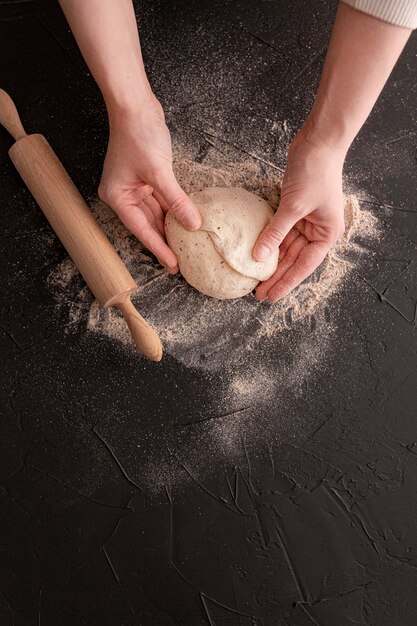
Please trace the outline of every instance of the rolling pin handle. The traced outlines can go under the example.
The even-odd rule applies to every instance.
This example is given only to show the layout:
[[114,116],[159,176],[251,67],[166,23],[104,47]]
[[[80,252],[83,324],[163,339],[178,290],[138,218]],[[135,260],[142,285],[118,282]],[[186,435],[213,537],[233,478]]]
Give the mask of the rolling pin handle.
[[[38,134],[26,135],[13,101],[5,91],[0,88],[0,122],[17,141],[9,150],[9,154],[16,168],[39,205],[99,302],[106,306],[116,305],[122,313],[127,323],[137,348],[148,358],[155,361],[161,360],[163,352],[160,340],[156,332],[140,315],[131,302],[130,294],[136,287],[134,280],[96,221],[57,157],[43,136]],[[120,302],[115,301],[115,297],[122,298]]]
[[27,135],[23,127],[15,105],[11,98],[4,90],[0,89],[0,122],[13,137],[17,141]]
[[160,361],[163,354],[162,344],[157,334],[154,330],[138,312],[131,301],[129,295],[121,302],[115,304],[121,312],[128,326],[134,342],[139,350],[149,359],[155,361]]

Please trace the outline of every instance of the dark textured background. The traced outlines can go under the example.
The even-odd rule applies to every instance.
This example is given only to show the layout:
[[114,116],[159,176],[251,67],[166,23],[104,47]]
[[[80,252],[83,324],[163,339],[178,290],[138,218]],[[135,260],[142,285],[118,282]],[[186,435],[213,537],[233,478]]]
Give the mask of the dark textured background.
[[[237,626],[350,626],[414,626],[417,622],[417,367],[416,354],[417,239],[416,40],[413,36],[372,114],[349,154],[345,174],[369,195],[368,207],[379,217],[385,235],[373,258],[338,294],[340,305],[332,352],[299,393],[284,400],[278,392],[262,410],[262,419],[277,425],[278,438],[242,444],[242,455],[212,461],[200,446],[198,464],[211,466],[205,477],[194,479],[193,437],[206,413],[205,400],[222,378],[187,369],[167,356],[159,366],[125,354],[105,338],[64,333],[65,311],[58,310],[45,278],[65,254],[57,240],[41,245],[50,229],[7,158],[10,137],[0,131],[1,304],[0,581],[0,626],[174,626],[220,625]],[[267,0],[214,2],[146,0],[138,10],[145,61],[152,85],[165,108],[174,137],[187,142],[196,159],[203,160],[208,148],[204,129],[211,129],[246,151],[257,142],[258,152],[281,167],[286,163],[268,134],[260,143],[266,118],[287,120],[292,130],[300,126],[313,99],[337,3],[299,0],[289,3]],[[95,195],[106,145],[106,118],[101,98],[54,1],[0,2],[0,85],[14,97],[28,132],[44,132],[86,198]],[[164,489],[151,490],[143,475],[152,459],[164,458]],[[302,427],[278,428],[290,414]]]

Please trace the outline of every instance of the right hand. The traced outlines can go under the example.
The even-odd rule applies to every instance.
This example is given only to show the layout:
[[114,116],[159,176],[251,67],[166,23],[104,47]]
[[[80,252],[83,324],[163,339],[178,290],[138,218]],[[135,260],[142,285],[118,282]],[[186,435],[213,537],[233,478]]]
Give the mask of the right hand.
[[100,198],[110,206],[129,230],[155,255],[160,263],[172,274],[178,271],[177,258],[166,242],[164,230],[164,214],[169,210],[188,230],[197,230],[201,225],[201,215],[176,180],[172,167],[172,151],[170,134],[165,122],[163,110],[158,100],[153,95],[133,111],[114,111],[109,115],[110,127],[110,137],[101,180],[98,191]]
[[287,165],[282,185],[280,203],[274,217],[258,238],[254,251],[256,260],[263,260],[279,249],[279,261],[277,269],[269,279],[260,283],[256,289],[256,296],[262,302],[266,297],[272,304],[283,298],[302,282],[320,265],[332,246],[344,234],[344,209],[342,183],[342,172],[345,155],[344,149],[329,146],[329,142],[310,128],[308,123],[295,137],[290,147]]

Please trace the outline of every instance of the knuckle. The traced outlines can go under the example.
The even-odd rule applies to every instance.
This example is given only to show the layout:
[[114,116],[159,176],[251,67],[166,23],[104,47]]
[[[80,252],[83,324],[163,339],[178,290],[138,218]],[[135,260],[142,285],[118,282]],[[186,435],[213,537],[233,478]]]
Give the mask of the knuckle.
[[280,245],[284,238],[282,231],[273,225],[271,225],[266,229],[265,234],[265,238],[267,238],[269,242],[279,245]]
[[170,201],[169,206],[170,211],[176,215],[180,215],[184,212],[186,208],[184,203],[185,203],[186,198],[185,194],[182,194],[177,196],[177,197]]
[[137,192],[139,199],[143,201],[151,195],[152,195],[153,191],[154,191],[153,187],[148,184],[142,184],[138,186],[137,191]]

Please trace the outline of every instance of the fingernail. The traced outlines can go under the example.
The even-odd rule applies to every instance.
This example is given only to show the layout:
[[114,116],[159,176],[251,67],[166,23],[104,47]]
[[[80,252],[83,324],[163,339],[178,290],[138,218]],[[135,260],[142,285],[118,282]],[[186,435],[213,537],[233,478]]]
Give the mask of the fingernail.
[[255,251],[255,259],[259,261],[263,261],[269,257],[271,253],[269,247],[264,244],[259,244],[261,245],[258,245]]

